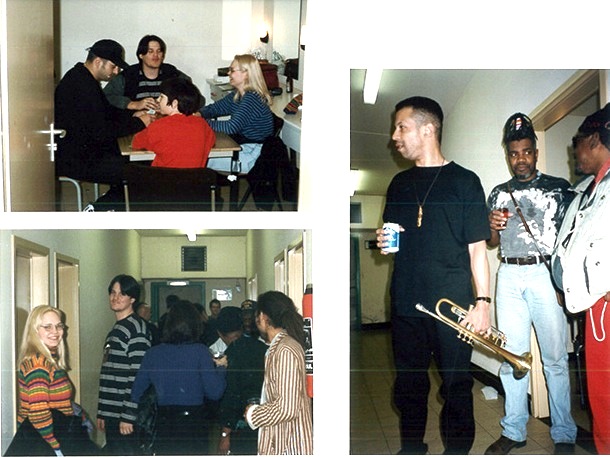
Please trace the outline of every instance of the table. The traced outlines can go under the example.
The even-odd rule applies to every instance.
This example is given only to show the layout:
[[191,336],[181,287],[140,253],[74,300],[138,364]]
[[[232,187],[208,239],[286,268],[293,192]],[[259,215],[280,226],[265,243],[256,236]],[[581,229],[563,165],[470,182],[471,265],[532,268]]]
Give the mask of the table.
[[[221,132],[216,132],[216,141],[209,154],[209,158],[219,158],[232,157],[232,169],[238,169],[233,164],[239,163],[239,153],[241,146],[225,133]],[[133,138],[133,135],[118,138],[119,147],[123,156],[129,156],[129,161],[152,161],[155,156],[154,152],[146,150],[133,150],[131,146]],[[231,210],[237,209],[239,201],[239,183],[235,176],[235,179],[228,178],[230,190],[230,206]]]
[[[216,141],[210,152],[209,157],[214,158],[232,157],[233,161],[239,161],[239,152],[241,149],[240,145],[233,140],[230,136],[225,133],[220,132],[216,132]],[[133,150],[131,146],[133,135],[120,137],[118,141],[122,156],[129,156],[130,161],[152,161],[155,156],[154,152],[145,150]]]

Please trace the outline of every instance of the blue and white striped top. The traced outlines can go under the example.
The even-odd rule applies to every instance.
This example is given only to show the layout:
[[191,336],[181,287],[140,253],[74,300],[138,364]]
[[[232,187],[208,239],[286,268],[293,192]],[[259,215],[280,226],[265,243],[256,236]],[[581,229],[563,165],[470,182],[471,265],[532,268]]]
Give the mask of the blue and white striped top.
[[[200,111],[203,117],[208,120],[210,127],[216,132],[222,132],[231,135],[239,135],[246,138],[252,142],[262,142],[267,138],[273,134],[273,116],[270,108],[259,94],[253,91],[246,91],[244,95],[237,101],[234,100],[235,91],[232,91],[220,100],[212,104],[206,106]],[[222,116],[230,116],[229,120],[217,120],[213,119]]]

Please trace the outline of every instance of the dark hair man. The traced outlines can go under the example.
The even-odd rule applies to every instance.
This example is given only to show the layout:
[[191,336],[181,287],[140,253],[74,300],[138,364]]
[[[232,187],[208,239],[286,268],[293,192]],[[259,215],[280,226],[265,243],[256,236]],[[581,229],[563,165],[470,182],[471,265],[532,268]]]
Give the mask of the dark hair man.
[[306,381],[303,319],[290,298],[279,291],[269,291],[260,295],[257,300],[256,323],[261,335],[269,345],[265,363],[263,397],[260,404],[253,403],[247,406],[244,417],[251,429],[259,429],[258,455],[277,454],[293,454],[304,455],[313,453],[312,404],[306,389]]
[[[516,354],[530,353],[530,339],[532,324],[536,331],[548,390],[552,426],[550,430],[556,453],[573,453],[577,429],[571,414],[567,342],[567,320],[562,308],[559,304],[548,266],[558,231],[567,207],[572,198],[569,181],[541,173],[537,168],[538,151],[534,129],[530,119],[522,113],[514,113],[505,123],[502,141],[513,177],[507,182],[500,184],[493,189],[488,198],[489,222],[491,233],[488,245],[493,248],[499,246],[500,265],[497,276],[496,301],[496,315],[499,329],[508,336],[506,350]],[[505,393],[505,416],[501,419],[502,436],[486,449],[486,454],[499,455],[508,454],[511,449],[526,445],[528,413],[527,395],[530,382],[529,374],[517,379],[513,374],[513,368],[505,361],[500,368],[500,377]],[[524,219],[517,213],[516,204],[520,209]],[[509,213],[503,214],[500,208],[506,208]]]
[[573,145],[577,169],[586,176],[573,187],[576,195],[567,211],[558,236],[553,261],[554,278],[564,289],[567,310],[574,313],[586,310],[585,329],[588,394],[592,415],[592,424],[594,440],[598,454],[610,454],[610,398],[607,393],[610,382],[610,369],[608,355],[610,351],[610,338],[605,336],[605,329],[610,328],[610,318],[606,312],[607,305],[610,300],[610,263],[607,256],[610,251],[610,197],[610,103],[594,113],[584,120],[573,139]]
[[97,420],[98,429],[106,433],[106,452],[111,455],[135,455],[138,446],[133,433],[136,418],[137,404],[131,401],[131,388],[145,352],[151,347],[151,334],[146,321],[133,312],[133,305],[138,302],[140,295],[140,287],[136,279],[129,275],[121,274],[111,280],[108,287],[110,308],[114,312],[116,321],[105,340],[104,353],[100,375]]
[[204,168],[208,161],[208,157],[216,139],[216,135],[205,119],[200,116],[193,116],[200,104],[201,95],[197,87],[189,81],[181,78],[171,78],[163,81],[160,86],[159,105],[159,111],[162,117],[134,136],[132,143],[133,149],[145,149],[155,151],[155,157],[151,166],[179,168]]
[[[445,297],[461,305],[475,304],[463,322],[478,333],[486,333],[490,327],[489,312],[489,271],[485,241],[489,236],[484,193],[479,178],[472,172],[455,163],[446,160],[441,150],[443,111],[437,102],[425,97],[415,96],[401,101],[396,106],[392,139],[399,153],[406,159],[414,162],[415,166],[396,175],[388,188],[383,220],[400,225],[400,250],[395,254],[391,288],[391,317],[396,378],[394,389],[394,402],[400,413],[401,454],[426,454],[428,447],[423,441],[427,422],[429,383],[428,372],[433,355],[442,379],[440,393],[444,400],[440,426],[446,454],[467,454],[473,445],[475,429],[472,392],[473,380],[469,369],[472,347],[457,339],[455,330],[415,309],[418,303],[433,313],[438,300]],[[381,228],[377,232],[378,248],[387,247],[388,237]]]
[[58,128],[66,130],[66,137],[57,139],[56,176],[67,176],[74,179],[111,185],[110,191],[104,196],[100,197],[100,201],[119,202],[123,201],[122,179],[126,159],[121,155],[117,138],[131,134],[143,129],[152,121],[151,116],[145,113],[135,113],[115,108],[109,104],[101,89],[101,82],[107,82],[119,75],[119,68],[126,68],[127,64],[123,59],[124,52],[122,46],[114,40],[105,39],[97,42],[89,49],[86,62],[78,63],[64,75],[55,90],[55,123]]
[[[106,85],[104,92],[110,103],[119,108],[137,111],[159,111],[157,99],[160,93],[159,86],[166,79],[176,77],[183,78],[191,82],[191,78],[173,66],[164,62],[167,49],[166,43],[157,35],[145,35],[138,43],[136,54],[139,63],[130,66],[116,78]],[[205,99],[201,99],[200,107],[205,104]]]

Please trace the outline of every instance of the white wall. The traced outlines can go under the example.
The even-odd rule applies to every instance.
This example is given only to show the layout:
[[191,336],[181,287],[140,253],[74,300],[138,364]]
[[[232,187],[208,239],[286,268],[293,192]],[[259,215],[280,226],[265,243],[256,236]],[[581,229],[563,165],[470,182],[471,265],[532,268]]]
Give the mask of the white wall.
[[[528,113],[538,106],[571,76],[576,70],[493,70],[480,72],[474,77],[453,110],[445,114],[442,149],[446,158],[474,171],[480,176],[486,195],[496,185],[509,179],[511,175],[505,160],[505,156],[501,143],[501,132],[506,119],[516,111]],[[363,224],[351,224],[351,229],[358,229],[378,227],[384,199],[376,197],[356,196],[350,201],[361,201],[363,205]],[[386,296],[390,275],[385,280],[374,283],[375,290],[362,295],[362,316],[380,316],[379,299]],[[476,351],[473,360],[479,365],[495,373],[499,364],[496,359],[490,357],[485,353]],[[497,258],[497,248],[488,251],[491,272],[492,296],[495,290],[495,275],[499,264]],[[389,305],[389,299],[386,303],[386,316]]]
[[[50,262],[53,262],[54,254],[61,254],[80,260],[80,298],[81,308],[80,319],[81,387],[81,402],[88,412],[95,417],[97,402],[97,390],[99,371],[101,363],[103,343],[107,332],[114,322],[114,315],[108,308],[107,289],[109,281],[117,274],[124,273],[140,278],[140,248],[138,235],[133,231],[100,230],[5,230],[0,232],[2,267],[0,274],[1,305],[0,340],[2,348],[2,404],[2,425],[16,423],[10,400],[14,387],[15,363],[11,356],[16,352],[5,349],[12,347],[12,340],[14,320],[12,316],[12,299],[11,242],[12,234],[41,245],[46,246],[51,249]],[[2,446],[8,445],[13,432],[12,427],[2,426]],[[55,274],[51,264],[50,273],[50,284],[55,284]],[[54,304],[53,297],[50,304]]]
[[[302,230],[293,230],[287,230],[249,231],[248,236],[247,259],[247,279],[252,278],[256,273],[259,294],[275,288],[274,275],[274,270],[267,267],[273,264],[275,258],[282,253],[284,249],[303,240],[304,235]],[[307,265],[311,265],[311,256],[312,246],[310,245],[305,255],[305,261]],[[311,270],[305,276],[311,278]],[[311,238],[305,235],[306,242]]]
[[[1,384],[2,398],[1,420],[2,426],[2,447],[8,446],[13,433],[12,427],[5,425],[16,423],[11,400],[14,391],[15,369],[13,336],[14,330],[13,304],[12,239],[13,234],[27,240],[50,248],[50,263],[57,253],[80,260],[80,312],[81,394],[81,403],[88,413],[95,417],[97,405],[97,390],[103,343],[107,332],[114,322],[114,316],[108,306],[107,289],[109,281],[119,273],[129,274],[138,279],[145,278],[181,277],[179,261],[179,250],[186,240],[186,236],[170,237],[142,237],[134,230],[0,230],[0,328],[1,362],[2,370]],[[274,289],[273,270],[273,259],[286,247],[302,240],[304,235],[302,230],[252,230],[246,236],[232,237],[199,238],[199,242],[208,246],[209,275],[219,278],[226,277],[249,277],[256,274],[259,279],[259,291]],[[305,257],[311,264],[311,236],[306,234],[305,238],[309,244]],[[55,284],[55,274],[51,266],[49,284]]]
[[[169,237],[143,237],[141,241],[142,247],[142,277],[147,279],[154,278],[204,278],[245,277],[246,271],[246,265],[244,261],[246,257],[246,235],[242,236],[212,237],[198,236],[196,242],[189,242],[185,236]],[[181,272],[181,246],[207,246],[207,272]]]
[[510,178],[510,173],[504,158],[504,153],[501,143],[501,132],[506,119],[516,111],[529,113],[575,73],[575,70],[491,70],[477,73],[452,112],[446,113],[443,134],[443,151],[447,159],[452,160],[476,172],[480,176],[486,195],[496,185]]
[[[131,64],[137,63],[136,48],[139,41],[146,33],[160,36],[167,44],[166,62],[174,65],[190,76],[205,96],[210,100],[206,79],[213,77],[219,67],[225,67],[229,65],[234,55],[245,53],[262,45],[256,34],[256,26],[266,18],[265,11],[273,8],[273,0],[138,0],[60,0],[60,72],[61,76],[76,63],[84,61],[87,48],[99,39],[111,38],[122,44],[126,52],[126,61]],[[267,21],[272,25],[274,20],[272,13]],[[302,80],[297,85],[302,88]]]

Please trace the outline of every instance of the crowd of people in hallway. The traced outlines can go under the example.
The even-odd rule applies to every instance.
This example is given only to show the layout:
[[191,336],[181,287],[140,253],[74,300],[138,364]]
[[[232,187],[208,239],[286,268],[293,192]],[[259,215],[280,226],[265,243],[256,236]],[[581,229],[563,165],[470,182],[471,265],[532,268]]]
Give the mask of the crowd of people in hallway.
[[[495,293],[495,311],[499,330],[506,335],[508,354],[527,354],[530,349],[530,334],[532,327],[536,330],[550,403],[551,436],[556,454],[574,454],[577,429],[570,412],[570,385],[568,367],[566,313],[585,312],[585,354],[593,437],[598,453],[610,453],[610,407],[607,391],[608,355],[605,329],[609,322],[605,314],[610,294],[610,264],[606,257],[610,249],[608,193],[610,161],[610,104],[585,118],[572,140],[577,174],[585,176],[572,187],[566,180],[541,173],[537,168],[537,139],[531,119],[519,111],[508,118],[501,138],[513,178],[495,187],[486,200],[478,175],[445,158],[441,149],[443,113],[439,104],[430,98],[417,96],[404,99],[395,106],[392,140],[401,156],[414,162],[414,167],[396,174],[388,188],[383,218],[384,222],[398,225],[398,251],[387,250],[394,235],[382,227],[377,230],[377,244],[383,255],[395,252],[390,291],[392,338],[396,375],[393,401],[399,412],[401,447],[398,454],[426,454],[428,447],[424,440],[430,386],[428,372],[434,357],[442,382],[440,393],[444,401],[440,424],[445,454],[468,454],[473,444],[475,431],[470,364],[473,347],[456,338],[456,329],[446,319],[459,320],[457,315],[437,320],[435,305],[444,298],[463,305],[472,303],[459,323],[487,347],[491,328],[490,270],[485,247],[499,247],[500,262]],[[486,449],[486,454],[502,455],[527,444],[529,369],[519,377],[511,363],[505,359],[499,373],[505,396],[505,416],[501,419],[502,435]]]
[[[305,334],[303,318],[290,298],[281,292],[271,291],[261,294],[257,301],[245,300],[240,307],[222,306],[218,300],[211,300],[209,316],[202,306],[168,295],[169,310],[159,322],[157,341],[150,330],[158,328],[150,320],[150,305],[140,301],[140,285],[132,276],[121,274],[111,280],[108,287],[109,305],[116,321],[105,338],[99,381],[96,423],[73,400],[73,388],[67,374],[69,366],[65,339],[65,317],[59,309],[48,306],[38,306],[31,311],[26,325],[18,367],[20,400],[18,414],[18,429],[5,455],[202,455],[309,454],[313,454],[312,399],[308,396],[305,363]],[[98,447],[91,434],[96,426],[103,435],[102,446]],[[215,335],[205,333],[204,328],[214,322]]]

